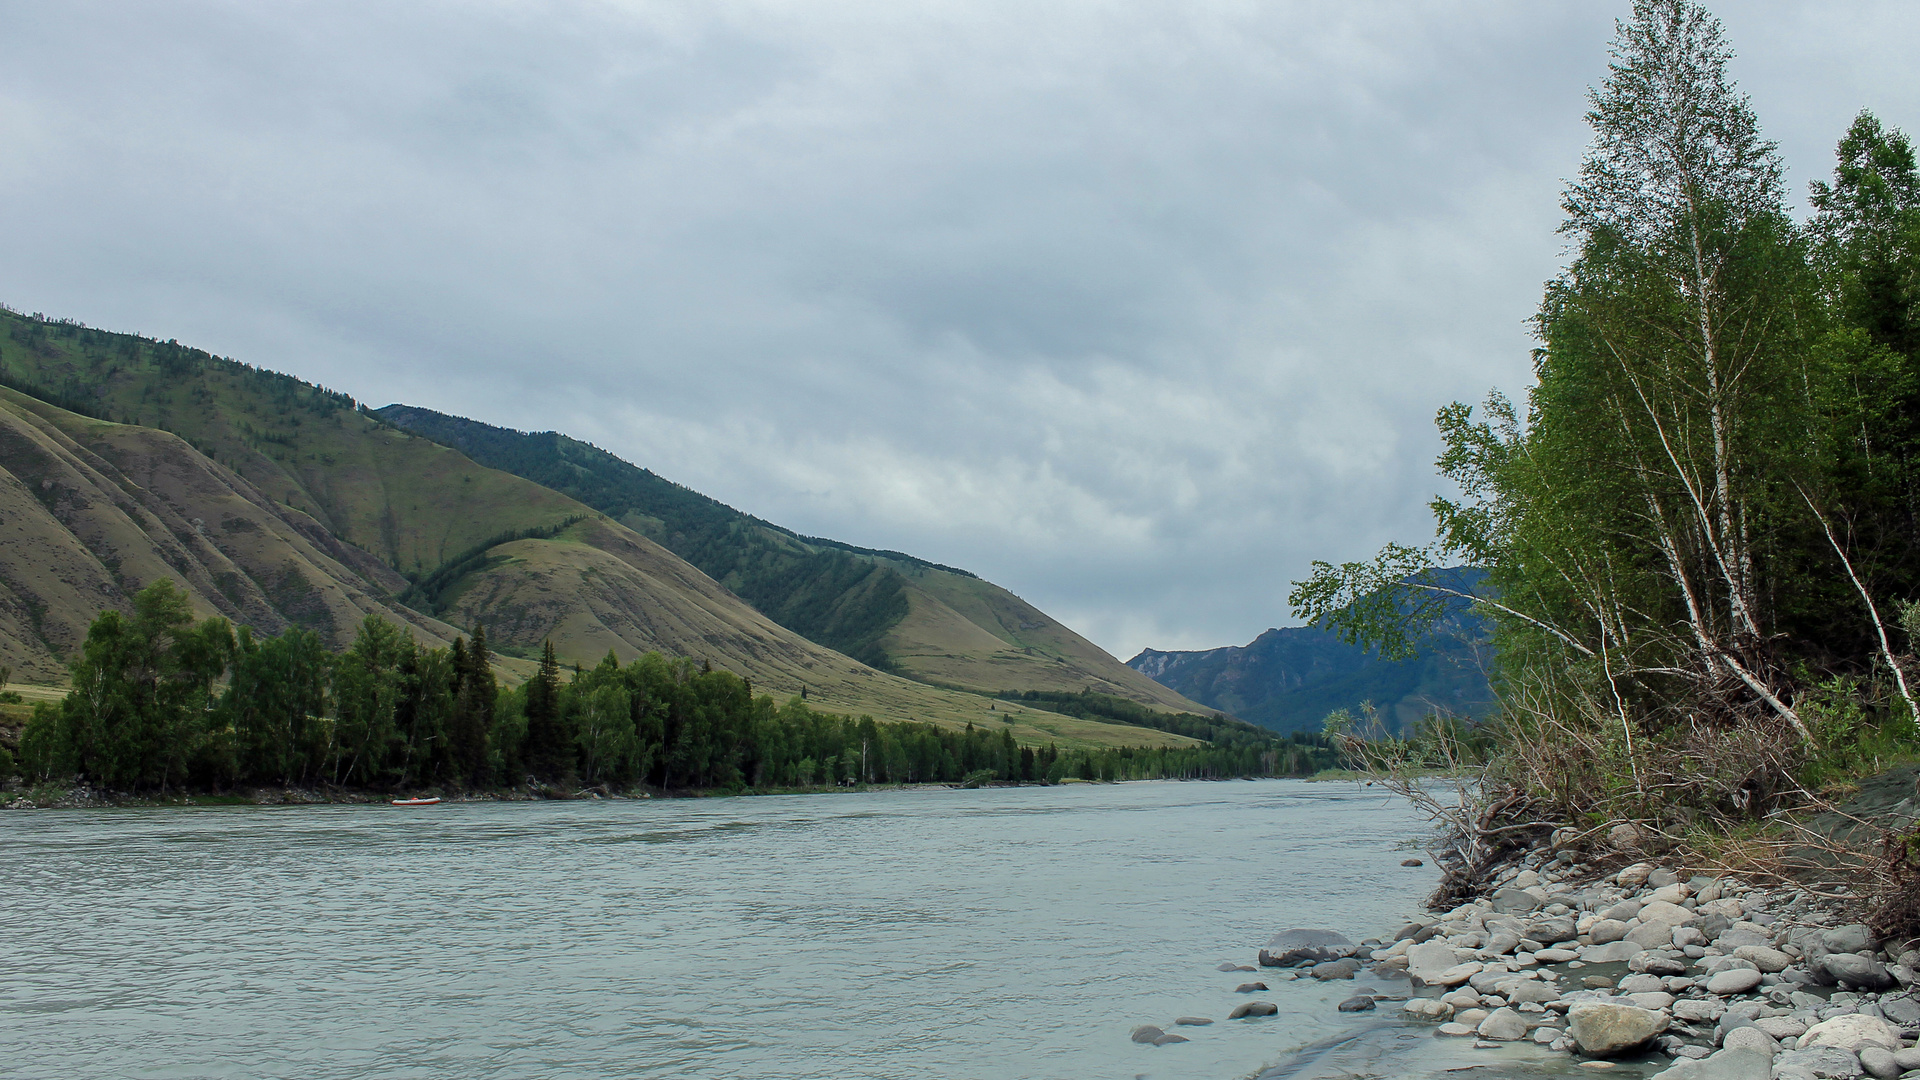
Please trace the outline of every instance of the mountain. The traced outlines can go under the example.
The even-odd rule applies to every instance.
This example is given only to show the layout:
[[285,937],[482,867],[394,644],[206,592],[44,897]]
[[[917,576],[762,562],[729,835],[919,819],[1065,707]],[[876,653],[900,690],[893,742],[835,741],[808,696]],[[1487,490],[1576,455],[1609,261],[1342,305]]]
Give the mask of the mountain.
[[919,681],[987,693],[1041,691],[1109,694],[1170,712],[1205,712],[1205,708],[1129,668],[1090,642],[1007,590],[966,571],[900,553],[801,535],[735,509],[578,440],[553,432],[525,433],[406,405],[390,405],[373,413],[396,426],[459,450],[481,464],[529,479],[578,500],[684,558],[787,629],[872,665]]
[[1201,703],[1282,733],[1321,731],[1326,715],[1339,708],[1357,712],[1362,702],[1372,702],[1384,720],[1401,729],[1438,708],[1464,715],[1484,714],[1492,699],[1486,673],[1485,627],[1470,611],[1454,611],[1419,642],[1414,657],[1397,661],[1382,660],[1376,652],[1345,643],[1331,631],[1311,626],[1267,630],[1248,645],[1193,651],[1144,650],[1127,665]]
[[[530,656],[549,638],[568,660],[591,664],[611,650],[625,660],[650,650],[711,660],[781,697],[804,691],[822,710],[947,724],[1008,723],[1009,714],[979,697],[879,671],[782,627],[677,555],[589,505],[389,424],[340,394],[191,348],[0,310],[0,658],[21,682],[59,682],[92,617],[163,575],[187,590],[198,609],[272,632],[294,625],[312,628],[337,649],[369,613],[403,624],[428,645],[444,643],[483,619],[501,652]],[[1190,745],[1189,738],[1026,707],[1010,714],[1017,739],[1073,745]]]

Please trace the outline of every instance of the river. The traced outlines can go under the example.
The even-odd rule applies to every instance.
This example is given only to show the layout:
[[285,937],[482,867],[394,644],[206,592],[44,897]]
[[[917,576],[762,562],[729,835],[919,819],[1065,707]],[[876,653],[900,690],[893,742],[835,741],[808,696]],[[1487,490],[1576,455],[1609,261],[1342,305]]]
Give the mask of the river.
[[[679,800],[448,804],[420,810],[373,806],[167,808],[14,812],[1,817],[0,1061],[13,1077],[587,1078],[592,1077],[1235,1079],[1289,1062],[1304,1045],[1373,1027],[1370,1069],[1389,1042],[1413,1038],[1382,1012],[1355,1018],[1333,1008],[1354,986],[1215,971],[1223,959],[1249,963],[1271,933],[1294,926],[1334,928],[1357,939],[1395,929],[1434,883],[1431,869],[1400,866],[1423,825],[1402,802],[1351,784],[1243,780]],[[1268,980],[1280,1017],[1226,1022],[1240,980]],[[1192,1043],[1155,1048],[1130,1042],[1129,1030],[1146,1022],[1191,1035]],[[1210,1027],[1172,1028],[1176,1015],[1216,1018]]]

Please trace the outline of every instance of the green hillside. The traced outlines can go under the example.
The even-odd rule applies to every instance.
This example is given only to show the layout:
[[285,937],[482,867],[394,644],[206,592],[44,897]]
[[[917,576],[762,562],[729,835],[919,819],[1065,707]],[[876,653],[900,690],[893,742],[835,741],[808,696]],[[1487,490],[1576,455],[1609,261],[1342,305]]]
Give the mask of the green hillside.
[[0,310],[0,382],[13,389],[0,412],[0,560],[0,657],[24,682],[56,682],[91,618],[162,576],[175,580],[202,615],[220,614],[271,633],[290,624],[313,628],[338,649],[368,613],[401,623],[430,645],[483,621],[500,652],[527,657],[550,638],[565,659],[592,665],[611,651],[625,662],[649,651],[708,660],[779,696],[805,692],[816,709],[961,727],[982,721],[1006,725],[1022,744],[1190,745],[1184,737],[1025,707],[1009,714],[984,698],[889,675],[786,629],[660,545],[561,492],[477,463],[460,451],[395,428],[340,394],[191,348]]
[[791,631],[870,664],[923,682],[992,694],[1011,691],[1092,692],[1122,697],[1171,713],[1206,712],[1205,708],[1125,666],[1095,645],[1010,592],[969,572],[893,551],[870,549],[793,532],[725,505],[588,444],[555,432],[525,433],[411,406],[392,404],[373,413],[399,427],[458,449],[482,464],[529,479],[580,501],[676,553]]

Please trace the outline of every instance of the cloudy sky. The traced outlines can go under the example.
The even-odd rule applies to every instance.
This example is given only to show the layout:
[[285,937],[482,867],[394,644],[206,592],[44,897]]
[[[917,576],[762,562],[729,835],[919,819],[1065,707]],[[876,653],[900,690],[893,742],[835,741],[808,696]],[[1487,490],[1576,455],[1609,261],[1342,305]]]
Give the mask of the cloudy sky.
[[[792,529],[962,565],[1011,588],[1117,653],[1240,643],[1289,618],[1284,596],[1312,559],[1364,557],[1388,539],[1426,539],[1437,406],[1527,383],[1527,318],[1560,258],[1558,193],[1587,140],[1581,114],[1624,0],[931,2],[811,0],[551,0],[536,2],[0,2],[0,303],[181,341],[321,382],[376,406],[397,400],[529,430],[560,429]],[[1715,5],[1741,55],[1734,70],[1787,159],[1795,192],[1830,168],[1832,145],[1858,108],[1920,129],[1920,4],[1731,0]]]

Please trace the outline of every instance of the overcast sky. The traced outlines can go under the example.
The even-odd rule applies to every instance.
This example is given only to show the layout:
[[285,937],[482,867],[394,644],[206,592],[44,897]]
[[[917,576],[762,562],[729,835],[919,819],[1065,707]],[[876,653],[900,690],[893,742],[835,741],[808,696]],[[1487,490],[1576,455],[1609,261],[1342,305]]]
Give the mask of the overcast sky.
[[[0,303],[193,345],[329,385],[375,406],[400,401],[528,430],[560,429],[790,529],[964,566],[1019,593],[1116,653],[1237,644],[1289,619],[1285,594],[1314,558],[1344,560],[1431,535],[1433,412],[1449,400],[1526,387],[1529,315],[1562,256],[1557,199],[1588,138],[1581,116],[1624,1],[1288,2],[689,0],[685,2],[0,2]],[[1920,129],[1920,3],[1717,3],[1739,55],[1734,71],[1787,158],[1795,197],[1831,167],[1833,145],[1857,109]]]

